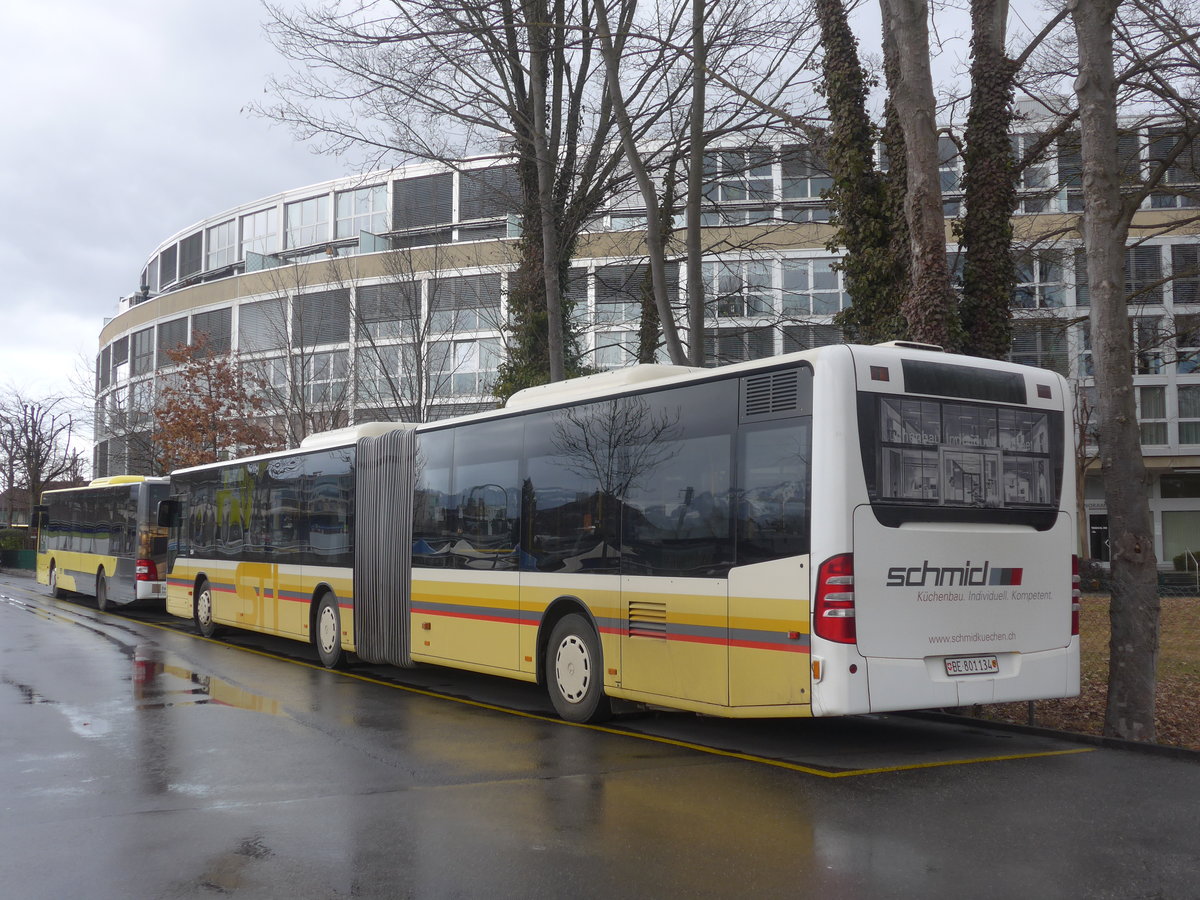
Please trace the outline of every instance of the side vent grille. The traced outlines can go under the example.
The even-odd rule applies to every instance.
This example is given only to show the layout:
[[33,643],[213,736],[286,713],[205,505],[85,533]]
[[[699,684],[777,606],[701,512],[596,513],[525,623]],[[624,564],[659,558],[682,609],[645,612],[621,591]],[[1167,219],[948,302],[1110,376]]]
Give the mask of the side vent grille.
[[634,637],[646,637],[666,639],[667,635],[667,614],[665,602],[637,600],[631,600],[629,607],[629,636]]
[[742,421],[790,417],[802,414],[799,369],[790,369],[742,378]]

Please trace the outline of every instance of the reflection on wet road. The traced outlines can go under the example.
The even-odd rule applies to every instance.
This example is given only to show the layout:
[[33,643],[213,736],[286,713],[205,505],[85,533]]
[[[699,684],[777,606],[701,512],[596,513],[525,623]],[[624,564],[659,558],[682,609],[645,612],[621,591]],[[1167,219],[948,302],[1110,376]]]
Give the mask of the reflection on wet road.
[[610,728],[573,727],[554,719],[534,686],[436,669],[404,671],[356,667],[345,675],[302,663],[304,648],[247,640],[254,652],[197,638],[148,613],[126,618],[42,596],[28,580],[0,577],[0,867],[9,897],[237,897],[648,896],[1006,897],[1189,896],[1199,875],[1190,823],[1200,800],[1200,765],[1108,750],[1083,753],[1067,742],[897,716],[815,721],[730,722],[676,713],[639,712],[623,716]]

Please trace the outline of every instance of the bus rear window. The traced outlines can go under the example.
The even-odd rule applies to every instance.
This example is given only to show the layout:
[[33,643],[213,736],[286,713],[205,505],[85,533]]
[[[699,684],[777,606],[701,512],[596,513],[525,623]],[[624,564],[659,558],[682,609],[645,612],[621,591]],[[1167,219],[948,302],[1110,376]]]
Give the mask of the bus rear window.
[[965,521],[1021,523],[1043,528],[1052,525],[1061,490],[1063,458],[1063,415],[1056,411],[958,401],[860,393],[859,419],[864,468],[870,501],[882,523],[900,524],[906,521]]

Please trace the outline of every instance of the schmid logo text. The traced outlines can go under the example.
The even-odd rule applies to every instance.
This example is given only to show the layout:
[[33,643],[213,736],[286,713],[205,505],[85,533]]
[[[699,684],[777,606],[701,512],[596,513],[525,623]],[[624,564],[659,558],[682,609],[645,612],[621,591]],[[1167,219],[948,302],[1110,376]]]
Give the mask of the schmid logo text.
[[888,568],[887,587],[972,586],[996,585],[1005,586],[1022,585],[1022,568],[996,568],[986,561],[980,566],[973,566],[969,560],[961,566],[941,567],[932,565],[927,559],[921,567],[908,567],[900,566]]

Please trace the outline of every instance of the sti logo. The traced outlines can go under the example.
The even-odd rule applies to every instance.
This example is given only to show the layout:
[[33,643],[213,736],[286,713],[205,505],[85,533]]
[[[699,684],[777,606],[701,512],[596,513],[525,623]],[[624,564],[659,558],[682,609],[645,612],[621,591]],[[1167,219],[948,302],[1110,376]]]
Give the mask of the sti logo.
[[1023,568],[994,568],[988,561],[974,568],[969,560],[961,566],[951,567],[936,567],[926,560],[921,567],[896,566],[888,569],[886,587],[936,587],[961,586],[1017,586],[1022,584]]

